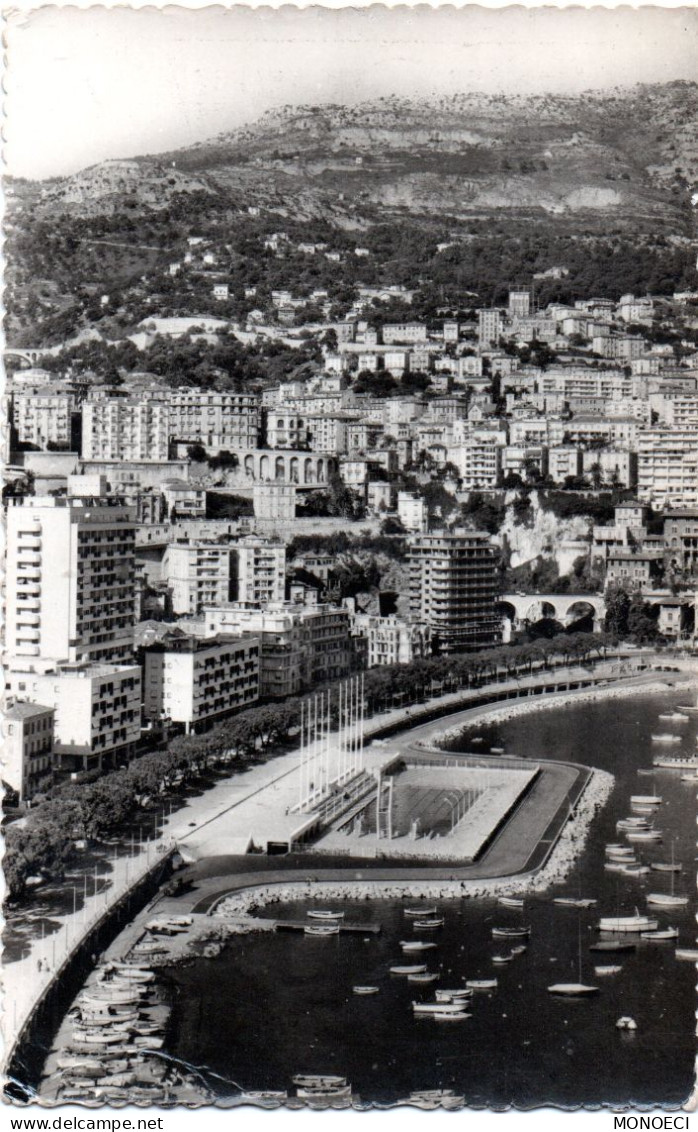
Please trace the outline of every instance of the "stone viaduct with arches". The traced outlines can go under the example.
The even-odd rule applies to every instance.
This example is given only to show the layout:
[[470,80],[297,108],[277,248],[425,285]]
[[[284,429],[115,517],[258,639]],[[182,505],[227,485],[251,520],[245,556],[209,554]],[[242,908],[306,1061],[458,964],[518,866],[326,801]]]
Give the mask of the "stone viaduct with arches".
[[601,595],[581,594],[517,594],[502,595],[499,600],[499,607],[505,619],[509,621],[511,630],[517,630],[545,618],[551,618],[567,627],[590,613],[593,617],[593,631],[600,631],[606,610],[605,600]]

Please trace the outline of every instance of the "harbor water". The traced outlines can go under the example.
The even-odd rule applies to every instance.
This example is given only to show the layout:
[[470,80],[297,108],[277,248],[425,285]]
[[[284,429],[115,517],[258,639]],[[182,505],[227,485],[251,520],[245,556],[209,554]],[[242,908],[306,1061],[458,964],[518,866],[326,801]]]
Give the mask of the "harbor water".
[[[636,878],[604,870],[605,843],[626,841],[614,823],[629,814],[631,794],[658,794],[663,800],[654,820],[664,840],[635,847],[643,862],[676,860],[684,867],[674,878],[675,893],[690,896],[688,907],[652,910],[661,925],[680,928],[679,946],[695,947],[695,787],[674,770],[641,775],[637,769],[652,767],[653,753],[695,753],[698,714],[679,726],[658,721],[658,716],[687,699],[685,689],[548,709],[465,731],[457,747],[484,753],[491,745],[524,757],[566,760],[606,769],[616,777],[612,797],[593,822],[584,852],[565,882],[525,900],[523,910],[503,906],[491,898],[461,898],[436,902],[445,926],[431,932],[416,930],[403,912],[410,900],[331,903],[350,920],[381,924],[381,934],[309,937],[299,933],[257,933],[235,937],[216,959],[199,958],[166,974],[172,1009],[165,1049],[171,1057],[201,1068],[204,1081],[217,1097],[230,1099],[242,1089],[291,1089],[291,1077],[299,1072],[345,1075],[361,1103],[390,1104],[419,1089],[451,1088],[473,1107],[680,1105],[690,1096],[695,1076],[695,965],[675,959],[675,942],[653,942],[632,936],[637,948],[628,953],[590,952],[599,917],[645,912],[648,892],[670,892],[672,875],[657,871]],[[498,978],[496,991],[474,993],[467,1020],[448,1022],[414,1017],[411,1002],[432,1000],[434,987],[458,986],[464,979]],[[509,952],[513,941],[492,939],[492,927],[531,926],[527,949],[506,965],[493,965],[493,956]],[[388,972],[391,964],[421,962],[440,975],[434,986],[420,986]],[[549,984],[580,981],[600,988],[589,998],[559,998],[547,992]],[[309,903],[298,901],[259,912],[279,918],[305,918]],[[598,905],[582,911],[553,904],[553,896],[594,897]],[[438,943],[437,947],[406,958],[399,941],[422,938]],[[671,730],[682,735],[681,745],[661,748],[650,735]],[[364,997],[351,993],[355,984],[379,986],[378,994]],[[616,1021],[625,1014],[638,1024],[635,1032],[618,1031]],[[616,975],[596,975],[595,965],[621,965]]]

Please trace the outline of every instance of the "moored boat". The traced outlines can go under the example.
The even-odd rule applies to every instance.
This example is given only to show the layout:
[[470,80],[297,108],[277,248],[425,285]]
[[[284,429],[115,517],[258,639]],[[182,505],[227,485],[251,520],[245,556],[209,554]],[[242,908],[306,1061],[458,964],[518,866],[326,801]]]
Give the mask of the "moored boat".
[[631,916],[603,917],[599,921],[598,927],[600,931],[612,932],[631,933],[654,930],[657,928],[657,921],[636,911],[635,915]]
[[659,733],[651,735],[651,740],[656,743],[670,745],[679,743],[681,740],[681,736],[670,733]]
[[437,910],[436,906],[429,906],[431,907],[421,908],[417,907],[405,908],[403,911],[405,916],[414,917],[421,917],[419,918],[429,917],[437,914]]
[[635,943],[629,941],[613,940],[600,940],[590,945],[589,950],[596,952],[613,952],[617,953],[624,952],[630,952],[634,951],[636,947]]
[[630,800],[632,805],[645,805],[654,807],[659,806],[662,802],[662,797],[653,794],[651,795],[632,795]]
[[307,1088],[338,1088],[346,1086],[347,1082],[347,1078],[343,1076],[328,1074],[307,1074],[301,1073],[293,1076],[291,1081],[294,1085]]
[[401,975],[408,975],[424,972],[427,970],[426,965],[396,965],[389,968],[390,974]]
[[548,986],[548,992],[557,995],[572,996],[576,997],[590,995],[598,992],[598,987],[581,983],[559,983]]
[[321,924],[306,925],[303,930],[305,935],[316,937],[327,937],[339,935],[339,924],[334,924],[327,923]]
[[656,767],[666,769],[675,769],[684,770],[691,769],[698,770],[698,757],[694,756],[670,756],[655,756],[652,763]]
[[619,973],[622,969],[621,965],[600,965],[594,967],[594,972],[597,977],[601,977],[610,976]]
[[371,985],[355,985],[352,989],[354,995],[363,996],[373,995],[379,993],[379,987]]
[[683,960],[695,962],[698,962],[698,948],[676,948],[674,953],[677,960]]
[[408,952],[417,952],[437,948],[437,943],[418,940],[416,941],[400,941],[400,946],[403,951]]
[[497,978],[467,979],[465,983],[467,989],[478,990],[492,990],[497,988],[498,982]]
[[438,1013],[453,1014],[462,1012],[462,1005],[455,1003],[438,1002],[432,1003],[421,1003],[413,1001],[412,1006],[414,1014],[434,1014]]
[[679,934],[678,928],[670,927],[665,928],[651,932],[645,932],[641,933],[641,939],[659,942],[672,940],[678,938]]
[[572,907],[581,909],[585,909],[593,906],[597,903],[596,899],[587,898],[555,897],[552,903],[562,906]]
[[648,905],[671,907],[677,907],[686,906],[689,902],[689,897],[671,894],[649,893],[646,898]]
[[524,900],[520,898],[508,896],[500,896],[498,899],[498,903],[504,906],[520,909],[524,907]]
[[327,910],[314,909],[306,911],[307,916],[314,919],[330,921],[335,921],[344,918],[345,913],[342,911],[333,911]]
[[493,938],[526,938],[530,936],[531,928],[526,925],[521,927],[492,927],[491,932]]
[[413,926],[415,930],[432,929],[438,928],[444,925],[444,917],[432,917],[432,918],[421,920],[413,920]]
[[412,983],[421,984],[430,984],[438,980],[439,976],[438,973],[434,973],[426,971],[426,972],[417,973],[407,976],[407,981]]

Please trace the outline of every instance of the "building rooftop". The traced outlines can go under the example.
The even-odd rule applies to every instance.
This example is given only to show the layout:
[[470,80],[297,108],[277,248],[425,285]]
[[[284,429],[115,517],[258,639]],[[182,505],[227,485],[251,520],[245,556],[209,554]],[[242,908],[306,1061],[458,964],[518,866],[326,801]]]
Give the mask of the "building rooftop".
[[17,701],[5,709],[4,714],[5,720],[16,721],[21,721],[45,714],[54,711],[53,707],[21,701]]

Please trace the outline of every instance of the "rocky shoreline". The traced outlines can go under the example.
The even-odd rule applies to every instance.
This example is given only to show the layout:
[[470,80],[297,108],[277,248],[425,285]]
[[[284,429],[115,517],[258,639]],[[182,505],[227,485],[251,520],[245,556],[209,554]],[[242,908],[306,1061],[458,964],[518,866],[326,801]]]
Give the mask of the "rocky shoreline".
[[488,897],[545,891],[549,887],[564,880],[571,870],[586,841],[591,821],[606,802],[614,786],[613,776],[604,771],[594,770],[547,860],[539,871],[517,876],[474,881],[452,879],[433,881],[359,881],[318,883],[304,882],[257,887],[223,897],[212,912],[212,917],[247,917],[246,921],[240,920],[240,930],[246,922],[251,930],[257,930],[254,912],[263,907],[292,900],[362,901],[379,899],[386,900],[409,898],[426,900]]

